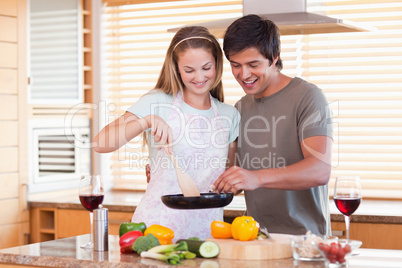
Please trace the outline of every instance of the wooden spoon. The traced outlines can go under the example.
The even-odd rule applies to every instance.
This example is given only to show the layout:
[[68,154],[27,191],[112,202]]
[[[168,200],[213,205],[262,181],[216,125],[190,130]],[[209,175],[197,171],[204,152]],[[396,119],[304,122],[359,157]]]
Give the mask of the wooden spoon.
[[180,166],[177,160],[173,154],[174,153],[169,153],[168,150],[164,149],[172,162],[176,172],[178,182],[181,189],[184,197],[189,197],[200,196],[199,190],[194,182],[187,173],[184,172]]

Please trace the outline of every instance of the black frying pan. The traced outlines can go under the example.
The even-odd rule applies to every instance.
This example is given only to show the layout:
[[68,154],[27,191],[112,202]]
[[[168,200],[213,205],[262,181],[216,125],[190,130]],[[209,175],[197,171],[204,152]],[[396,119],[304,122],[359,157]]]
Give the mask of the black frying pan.
[[231,203],[233,197],[233,193],[228,193],[224,194],[224,193],[219,194],[215,193],[201,193],[200,196],[192,197],[184,197],[183,194],[169,195],[165,195],[161,197],[162,202],[168,207],[174,209],[203,209],[223,207]]

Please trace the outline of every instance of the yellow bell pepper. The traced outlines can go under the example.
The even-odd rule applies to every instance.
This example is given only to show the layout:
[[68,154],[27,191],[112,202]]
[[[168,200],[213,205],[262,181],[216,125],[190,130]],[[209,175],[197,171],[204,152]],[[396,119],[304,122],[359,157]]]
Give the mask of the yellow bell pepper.
[[232,237],[231,224],[226,222],[216,220],[211,222],[211,233],[212,237],[219,239],[225,239],[230,238]]
[[174,231],[169,228],[161,225],[155,224],[150,226],[145,230],[144,235],[145,236],[150,233],[157,237],[161,245],[173,244],[172,240],[174,237]]
[[238,216],[240,217],[236,217],[232,223],[232,228],[231,226],[232,234],[233,238],[237,240],[244,241],[248,241],[253,240],[257,237],[259,229],[259,223],[256,221],[250,216]]

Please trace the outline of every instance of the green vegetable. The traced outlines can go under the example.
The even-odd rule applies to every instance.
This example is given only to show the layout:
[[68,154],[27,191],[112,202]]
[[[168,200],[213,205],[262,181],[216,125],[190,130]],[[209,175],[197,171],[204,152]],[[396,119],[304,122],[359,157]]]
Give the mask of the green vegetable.
[[194,259],[196,256],[196,254],[192,252],[188,251],[185,251],[180,253],[180,258],[183,259]]
[[197,237],[190,237],[186,240],[200,241],[201,241],[201,239]]
[[176,253],[163,254],[154,252],[144,251],[140,254],[141,257],[154,259],[158,260],[165,261],[169,264],[174,264],[172,265],[181,264],[179,255],[175,254]]
[[142,257],[151,258],[153,259],[165,261],[170,264],[181,264],[181,259],[194,259],[197,255],[187,250],[188,248],[187,243],[183,241],[176,244],[164,245],[155,246],[147,251],[142,251],[140,255]]
[[147,228],[145,223],[143,222],[138,223],[130,222],[125,222],[121,224],[120,223],[119,230],[119,235],[120,237],[124,234],[130,231],[131,231],[135,230],[140,231],[144,234],[144,233],[146,229]]
[[160,245],[159,241],[154,235],[150,234],[146,235],[148,236],[141,236],[136,239],[132,247],[134,251],[140,254],[144,251],[148,251],[150,249],[159,245]]
[[184,240],[178,240],[177,243],[186,242],[188,246],[188,251],[195,253],[198,257],[208,258],[212,258],[217,256],[219,253],[220,249],[218,245],[214,242],[210,241],[202,241],[186,240],[182,239]]
[[180,251],[187,251],[188,249],[187,243],[183,241],[176,244],[164,245],[160,245],[152,248],[148,250],[149,252],[162,253],[168,253]]

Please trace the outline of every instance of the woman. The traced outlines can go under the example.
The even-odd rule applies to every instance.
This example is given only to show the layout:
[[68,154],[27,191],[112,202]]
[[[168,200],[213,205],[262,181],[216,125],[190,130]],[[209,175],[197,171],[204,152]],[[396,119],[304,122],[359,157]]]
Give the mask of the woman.
[[238,135],[239,114],[235,108],[223,103],[222,73],[223,69],[223,55],[219,44],[214,36],[210,34],[206,28],[196,26],[181,28],[173,38],[170,45],[155,88],[143,96],[119,118],[104,128],[94,139],[96,146],[94,150],[101,153],[110,152],[116,150],[141,133],[146,133],[149,151],[151,173],[152,179],[132,218],[132,222],[144,222],[148,225],[158,224],[171,228],[175,233],[175,240],[194,236],[204,239],[210,236],[210,225],[213,220],[223,220],[223,208],[196,210],[176,210],[166,207],[161,201],[161,196],[181,193],[174,168],[167,153],[173,153],[178,160],[179,164],[194,181],[200,192],[208,192],[210,186],[225,169],[226,165],[234,162],[234,151],[230,145],[234,143]]

